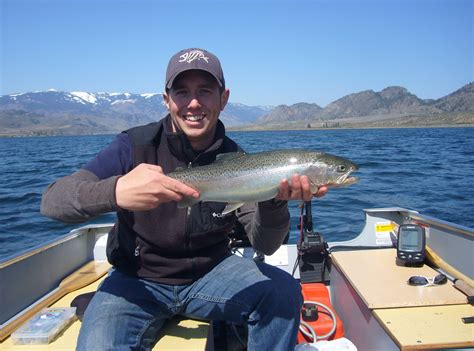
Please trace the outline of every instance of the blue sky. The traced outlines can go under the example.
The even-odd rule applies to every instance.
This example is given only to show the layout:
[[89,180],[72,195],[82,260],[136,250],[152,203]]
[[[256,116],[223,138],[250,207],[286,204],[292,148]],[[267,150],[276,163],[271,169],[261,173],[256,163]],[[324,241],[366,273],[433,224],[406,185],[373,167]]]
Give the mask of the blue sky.
[[474,80],[474,0],[334,1],[272,0],[225,1],[133,0],[1,0],[0,95],[51,89],[70,91],[147,93],[163,91],[165,67],[171,55],[185,47],[203,47],[214,53],[221,59],[231,96],[230,101],[253,105],[273,105],[309,102],[323,106],[347,94],[369,89],[379,91],[388,86],[403,86],[421,98],[439,98]]

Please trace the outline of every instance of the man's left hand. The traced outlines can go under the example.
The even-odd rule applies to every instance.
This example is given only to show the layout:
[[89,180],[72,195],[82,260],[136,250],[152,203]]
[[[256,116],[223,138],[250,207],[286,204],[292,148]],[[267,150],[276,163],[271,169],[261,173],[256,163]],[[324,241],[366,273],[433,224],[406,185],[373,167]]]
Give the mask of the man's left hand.
[[309,201],[314,197],[322,197],[328,192],[328,188],[324,186],[318,188],[317,192],[313,194],[311,188],[311,184],[307,176],[301,176],[295,173],[291,178],[291,182],[288,181],[288,179],[284,179],[280,182],[279,191],[276,200],[296,200]]

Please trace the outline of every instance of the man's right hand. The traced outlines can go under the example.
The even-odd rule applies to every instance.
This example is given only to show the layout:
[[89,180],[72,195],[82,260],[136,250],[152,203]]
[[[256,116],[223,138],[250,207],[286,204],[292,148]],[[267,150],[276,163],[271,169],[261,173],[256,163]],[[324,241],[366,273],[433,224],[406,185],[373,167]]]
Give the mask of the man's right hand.
[[132,211],[138,211],[149,210],[157,207],[163,203],[173,201],[180,201],[183,196],[187,196],[197,198],[199,197],[199,192],[177,180],[164,175],[162,168],[156,165],[142,163],[131,171],[118,179],[115,191],[117,204],[120,208]]

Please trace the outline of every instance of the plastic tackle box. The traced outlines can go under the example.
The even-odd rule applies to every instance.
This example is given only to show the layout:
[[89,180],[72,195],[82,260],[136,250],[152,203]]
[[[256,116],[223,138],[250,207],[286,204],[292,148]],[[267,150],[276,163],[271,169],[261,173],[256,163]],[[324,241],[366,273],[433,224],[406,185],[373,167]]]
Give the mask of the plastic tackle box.
[[65,308],[44,308],[11,335],[12,342],[15,344],[48,344],[76,318],[75,312],[77,308],[73,307],[69,307]]

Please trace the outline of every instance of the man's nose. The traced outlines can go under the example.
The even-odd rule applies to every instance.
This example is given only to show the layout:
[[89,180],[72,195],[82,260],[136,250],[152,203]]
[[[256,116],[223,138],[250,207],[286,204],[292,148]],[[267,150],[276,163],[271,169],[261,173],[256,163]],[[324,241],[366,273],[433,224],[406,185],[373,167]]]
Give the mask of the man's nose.
[[193,97],[193,99],[192,97],[188,104],[188,108],[192,109],[191,108],[195,109],[197,108],[201,108],[201,105],[197,97]]

